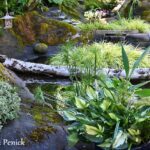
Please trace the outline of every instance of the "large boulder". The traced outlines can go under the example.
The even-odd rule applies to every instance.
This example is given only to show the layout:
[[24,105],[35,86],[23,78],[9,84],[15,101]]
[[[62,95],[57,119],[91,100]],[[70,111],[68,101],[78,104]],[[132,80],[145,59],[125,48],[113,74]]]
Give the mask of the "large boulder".
[[56,45],[60,44],[64,42],[73,35],[77,34],[76,33],[76,30],[72,25],[59,21],[47,18],[39,14],[38,12],[34,11],[32,12],[28,12],[23,15],[16,16],[16,17],[14,20],[14,26],[12,30],[11,31],[17,38],[20,42],[21,44],[26,45],[32,44],[38,41],[39,42],[45,43],[48,45]]

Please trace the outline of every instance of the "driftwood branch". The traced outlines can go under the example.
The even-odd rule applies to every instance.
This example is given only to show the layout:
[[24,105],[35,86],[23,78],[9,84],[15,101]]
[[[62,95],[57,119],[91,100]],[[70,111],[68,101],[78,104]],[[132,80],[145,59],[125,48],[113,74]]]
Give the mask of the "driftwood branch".
[[[70,72],[70,69],[66,66],[57,66],[41,64],[34,63],[28,62],[26,62],[19,60],[11,58],[7,58],[6,56],[2,55],[0,55],[0,62],[2,62],[5,67],[10,69],[16,71],[24,73],[44,74],[46,74],[52,76],[65,77],[69,77],[72,73],[77,76],[81,76],[80,75],[85,73],[85,70],[80,68],[76,69],[72,72]],[[140,79],[149,80],[150,78],[150,68],[139,68],[135,69],[131,77],[131,79],[138,80],[136,79]],[[111,69],[107,68],[103,68],[98,70],[97,71],[97,75],[101,74],[102,73],[106,74],[111,77],[115,77],[113,76],[120,77],[125,77],[126,75],[124,70]]]

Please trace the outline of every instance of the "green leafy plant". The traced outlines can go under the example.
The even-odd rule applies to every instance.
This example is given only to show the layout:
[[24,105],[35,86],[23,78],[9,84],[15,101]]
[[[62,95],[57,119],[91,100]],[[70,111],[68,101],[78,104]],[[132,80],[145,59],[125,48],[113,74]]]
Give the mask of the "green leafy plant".
[[133,15],[134,10],[136,6],[137,4],[138,6],[139,0],[133,0],[130,8],[128,17],[129,19],[133,19],[134,16]]
[[148,52],[150,49],[150,47],[147,48],[142,54],[135,62],[133,65],[131,71],[130,69],[128,57],[124,48],[122,44],[122,59],[124,67],[126,73],[126,77],[130,79],[130,78],[134,71],[140,64],[140,63],[145,56]]
[[[8,5],[7,6],[9,12],[13,12],[15,14],[20,14],[24,13],[24,12],[29,10],[30,11],[37,8],[41,8],[45,5],[44,4],[46,5],[46,1],[44,0],[45,1],[39,0],[16,0],[18,1],[14,0],[7,0]],[[4,15],[6,12],[6,2],[4,0],[0,0],[0,16]]]
[[43,92],[41,88],[42,87],[37,87],[34,92],[35,94],[35,98],[38,103],[43,103],[41,104],[45,103],[44,93]]
[[16,92],[16,89],[9,84],[5,82],[0,81],[0,128],[2,128],[2,127],[8,120],[12,120],[16,118],[18,114],[20,107],[20,103],[21,99],[20,98]]
[[75,144],[77,141],[81,140],[93,142],[97,143],[101,147],[110,149],[114,149],[118,148],[123,149],[129,148],[132,145],[136,145],[147,142],[150,138],[149,134],[145,133],[145,130],[149,131],[150,116],[149,112],[150,106],[142,105],[142,103],[137,106],[136,103],[138,102],[142,102],[142,99],[137,97],[135,93],[138,89],[133,90],[133,86],[127,81],[123,79],[120,80],[116,78],[112,79],[105,77],[100,77],[96,82],[96,86],[92,85],[88,86],[89,85],[80,84],[84,87],[79,88],[83,90],[80,94],[74,93],[71,98],[70,95],[64,100],[68,101],[69,107],[60,111],[59,112],[69,124],[71,124],[68,128],[70,134],[69,135],[68,139],[71,145]]
[[76,82],[73,89],[62,92],[58,94],[58,98],[63,100],[70,106],[63,106],[63,110],[59,106],[58,111],[62,116],[68,123],[69,125],[68,129],[69,133],[68,141],[70,146],[72,146],[80,140],[84,141],[88,141],[96,143],[100,147],[107,149],[129,149],[133,146],[136,146],[142,143],[148,142],[150,139],[150,105],[142,102],[142,100],[146,98],[150,100],[150,94],[144,90],[139,88],[148,82],[136,85],[132,85],[129,80],[130,75],[134,69],[138,66],[141,60],[148,51],[148,49],[138,58],[130,70],[128,59],[126,52],[122,46],[122,58],[127,77],[126,79],[110,78],[104,75],[99,76],[94,83],[88,84],[84,82]]

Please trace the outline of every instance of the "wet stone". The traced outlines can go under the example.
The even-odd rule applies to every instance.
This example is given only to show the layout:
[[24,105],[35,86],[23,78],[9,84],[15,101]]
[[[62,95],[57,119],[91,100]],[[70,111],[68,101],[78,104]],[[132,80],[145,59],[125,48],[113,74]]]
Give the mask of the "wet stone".
[[61,126],[61,120],[60,120],[58,115],[53,112],[49,107],[44,107],[43,105],[35,104],[31,103],[30,101],[26,101],[21,106],[21,111],[18,117],[14,120],[7,123],[2,129],[0,133],[0,149],[5,150],[62,150],[66,149],[67,145],[67,134],[62,124]]

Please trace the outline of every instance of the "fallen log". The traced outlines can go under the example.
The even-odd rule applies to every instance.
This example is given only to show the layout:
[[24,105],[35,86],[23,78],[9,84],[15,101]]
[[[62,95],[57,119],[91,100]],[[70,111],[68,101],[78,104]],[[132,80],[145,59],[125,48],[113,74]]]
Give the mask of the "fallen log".
[[[73,70],[66,66],[57,66],[41,64],[36,63],[26,62],[19,60],[11,58],[7,58],[6,56],[2,55],[0,55],[0,62],[2,62],[5,67],[10,69],[16,71],[24,73],[44,74],[51,76],[64,77],[68,77],[73,74],[74,76],[75,74],[78,78],[82,73],[83,75],[85,73],[85,69],[78,68]],[[150,78],[150,68],[138,68],[136,69],[135,69],[131,77],[131,79],[138,80],[138,79],[149,80]],[[120,77],[126,77],[125,71],[120,69],[115,69],[103,68],[97,70],[97,75],[102,74],[100,73],[106,74],[111,77],[115,77],[113,76]]]

